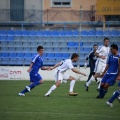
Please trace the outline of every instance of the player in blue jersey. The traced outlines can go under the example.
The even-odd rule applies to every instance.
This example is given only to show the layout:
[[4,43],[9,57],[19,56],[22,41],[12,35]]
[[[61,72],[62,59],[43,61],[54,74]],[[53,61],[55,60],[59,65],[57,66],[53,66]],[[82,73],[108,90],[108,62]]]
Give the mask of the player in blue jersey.
[[37,86],[43,83],[43,81],[41,75],[38,73],[39,69],[44,70],[48,70],[51,68],[49,67],[44,67],[43,65],[43,61],[42,57],[44,50],[45,49],[41,46],[38,46],[37,49],[38,54],[35,56],[34,57],[32,61],[28,70],[26,71],[29,72],[30,80],[30,85],[26,86],[25,89],[18,94],[20,96],[25,96],[26,91],[27,92],[30,92],[32,88],[33,89],[36,85]]
[[[92,76],[93,75],[94,77],[95,73],[94,70],[96,61],[97,59],[98,58],[94,55],[98,47],[99,46],[95,45],[93,47],[93,51],[91,51],[86,59],[86,61],[89,60],[90,72],[89,76],[88,77],[88,81],[87,79],[86,84],[90,79]],[[88,91],[88,87],[89,88],[85,83],[85,87],[86,91]],[[95,79],[97,83],[97,78],[95,78]]]
[[109,86],[113,86],[116,81],[116,79],[118,75],[119,66],[119,62],[120,56],[118,54],[118,46],[116,44],[112,44],[110,50],[112,54],[109,56],[107,64],[105,69],[101,76],[102,77],[103,77],[101,82],[99,94],[96,98],[103,98],[107,92],[109,87]]

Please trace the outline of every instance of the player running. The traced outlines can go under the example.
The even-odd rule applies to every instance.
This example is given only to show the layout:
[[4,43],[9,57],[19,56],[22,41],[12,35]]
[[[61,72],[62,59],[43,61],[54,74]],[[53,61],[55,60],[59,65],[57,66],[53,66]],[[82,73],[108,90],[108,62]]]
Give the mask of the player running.
[[42,57],[44,50],[45,49],[41,46],[38,46],[37,49],[38,54],[34,57],[32,61],[28,70],[27,71],[29,72],[30,78],[30,82],[31,84],[30,85],[25,87],[26,88],[17,95],[21,96],[25,96],[25,95],[26,92],[30,92],[34,87],[39,85],[43,83],[42,77],[41,76],[38,72],[41,67],[41,70],[47,70],[51,68],[49,67],[44,67],[43,65],[43,61]]
[[60,86],[62,82],[67,82],[68,80],[72,81],[70,82],[70,86],[69,95],[72,96],[76,96],[79,94],[74,92],[73,91],[74,86],[75,84],[75,80],[76,82],[75,78],[69,75],[65,74],[65,72],[69,69],[70,69],[74,72],[78,74],[83,74],[81,75],[85,76],[87,75],[77,70],[73,67],[72,62],[77,62],[79,57],[79,55],[75,53],[73,53],[71,57],[71,59],[66,59],[66,60],[61,62],[57,64],[53,67],[52,66],[51,70],[57,67],[57,70],[55,76],[55,85],[53,85],[45,95],[46,97],[50,95],[56,88]]
[[[94,76],[95,74],[94,70],[95,66],[95,63],[97,59],[98,58],[94,55],[98,47],[99,46],[95,45],[93,47],[93,51],[91,51],[86,59],[86,61],[89,60],[90,72],[89,77],[88,75],[88,79],[86,83],[89,81],[93,74]],[[85,88],[87,92],[88,90],[88,88],[85,83]],[[97,79],[95,79],[96,81],[97,83]]]
[[[109,39],[108,38],[104,38],[104,46],[100,46],[95,53],[95,57],[96,55],[98,57],[96,62],[95,65],[95,70],[94,68],[95,75],[91,77],[89,81],[86,83],[86,87],[90,87],[89,86],[93,80],[99,77],[100,77],[100,75],[104,70],[106,66],[106,62],[109,54],[110,47],[108,46],[109,44]],[[100,87],[101,79],[98,87],[98,89],[100,89]]]
[[120,64],[119,66],[120,62],[119,64],[120,58],[120,56],[118,54],[118,46],[116,44],[112,44],[110,50],[112,54],[110,55],[108,60],[107,65],[104,71],[101,76],[102,77],[103,77],[101,82],[99,94],[96,98],[100,99],[98,98],[104,98],[104,97],[108,90],[109,86],[113,86],[116,81],[117,75],[118,77],[119,68]]

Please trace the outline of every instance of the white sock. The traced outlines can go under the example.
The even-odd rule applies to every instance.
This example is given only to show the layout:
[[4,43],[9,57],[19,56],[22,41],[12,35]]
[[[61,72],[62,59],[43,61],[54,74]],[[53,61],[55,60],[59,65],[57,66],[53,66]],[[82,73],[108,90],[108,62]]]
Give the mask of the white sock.
[[100,89],[101,81],[103,79],[100,79],[99,84],[97,89]]
[[70,83],[70,88],[69,92],[73,92],[73,89],[75,84],[75,80],[72,80]]
[[45,95],[50,95],[52,92],[53,91],[57,88],[56,85],[53,85],[50,89]]
[[86,86],[89,86],[95,78],[94,77],[93,75],[88,82],[87,81]]

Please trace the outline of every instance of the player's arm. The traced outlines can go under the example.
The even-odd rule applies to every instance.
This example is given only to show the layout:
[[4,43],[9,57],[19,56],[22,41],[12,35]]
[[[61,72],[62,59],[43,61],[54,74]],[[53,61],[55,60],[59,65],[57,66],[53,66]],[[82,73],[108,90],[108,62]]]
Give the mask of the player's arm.
[[106,59],[106,57],[101,55],[98,54],[100,53],[95,52],[95,54],[94,55],[100,58],[105,59]]
[[43,66],[42,68],[41,66],[41,70],[49,70],[50,68],[51,67],[47,67]]
[[119,69],[118,67],[119,71],[118,75],[116,79],[116,80],[120,80],[120,57],[119,60]]
[[30,72],[32,67],[34,63],[32,61],[31,63],[28,70],[26,71],[29,72]]
[[81,72],[74,68],[71,69],[71,70],[76,73],[79,74],[84,75],[82,76],[86,76],[86,74]]

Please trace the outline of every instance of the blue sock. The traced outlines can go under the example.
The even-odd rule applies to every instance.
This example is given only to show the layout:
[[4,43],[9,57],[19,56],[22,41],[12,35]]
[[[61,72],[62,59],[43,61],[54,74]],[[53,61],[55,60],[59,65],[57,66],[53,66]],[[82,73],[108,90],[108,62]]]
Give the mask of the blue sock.
[[111,103],[120,95],[120,90],[117,90],[115,93],[108,101]]
[[103,98],[107,92],[107,90],[103,89],[102,93],[100,94],[100,98]]
[[24,90],[19,93],[23,93],[23,94],[29,91],[26,89],[24,89]]
[[28,86],[28,88],[29,86],[31,90],[32,89],[36,86],[40,84],[40,83],[41,82],[37,81],[33,83]]

